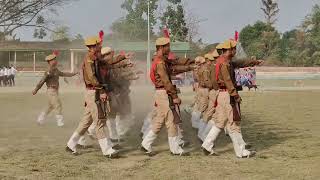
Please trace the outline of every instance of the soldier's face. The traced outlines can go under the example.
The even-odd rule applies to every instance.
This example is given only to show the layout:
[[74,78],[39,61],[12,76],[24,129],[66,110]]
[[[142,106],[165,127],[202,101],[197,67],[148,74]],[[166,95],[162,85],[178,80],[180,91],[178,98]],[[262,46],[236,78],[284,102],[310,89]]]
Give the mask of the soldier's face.
[[232,56],[233,58],[236,54],[236,48],[232,48]]
[[166,44],[168,45],[163,46],[163,55],[169,55],[170,51],[170,44]]
[[232,49],[228,49],[225,53],[227,57],[232,58],[233,57],[233,53]]
[[57,66],[58,64],[58,63],[55,59],[50,61],[49,60],[49,64],[52,66]]

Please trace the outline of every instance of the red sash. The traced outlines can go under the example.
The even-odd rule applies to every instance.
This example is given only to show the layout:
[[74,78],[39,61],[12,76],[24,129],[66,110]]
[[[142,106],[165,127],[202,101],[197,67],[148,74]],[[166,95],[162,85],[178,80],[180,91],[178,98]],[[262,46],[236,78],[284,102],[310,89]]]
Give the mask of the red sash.
[[155,83],[155,72],[157,64],[159,64],[161,60],[160,58],[156,57],[155,58],[153,61],[150,71],[150,78],[153,83],[154,85]]

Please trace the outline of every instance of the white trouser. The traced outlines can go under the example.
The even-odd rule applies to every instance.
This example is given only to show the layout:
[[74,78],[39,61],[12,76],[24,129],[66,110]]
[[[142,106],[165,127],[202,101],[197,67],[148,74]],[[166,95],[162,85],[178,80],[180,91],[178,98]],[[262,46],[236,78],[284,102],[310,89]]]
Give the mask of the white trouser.
[[207,151],[211,152],[214,150],[212,150],[214,146],[215,141],[219,135],[219,134],[221,131],[221,129],[215,126],[212,126],[211,130],[210,131],[204,141],[202,145],[202,147],[206,149]]
[[200,119],[199,123],[198,134],[198,138],[202,140],[203,141],[204,140],[202,135],[207,123],[204,122],[203,119]]
[[109,137],[114,140],[118,140],[119,138],[117,130],[116,121],[115,119],[111,118],[109,118],[106,123],[107,127],[109,131]]
[[236,132],[232,132],[234,133],[230,133],[229,135],[233,143],[233,145],[236,156],[240,158],[249,156],[251,153],[251,152],[245,149],[245,144],[242,143],[244,142],[241,134],[242,133]]
[[63,115],[56,115],[57,126],[61,127],[64,126]]
[[151,124],[152,112],[150,112],[144,120],[143,125],[141,129],[141,134],[142,132],[143,136],[142,138],[144,138],[149,130],[151,130]]
[[157,133],[156,135],[152,130],[149,130],[149,131],[144,138],[141,144],[143,147],[144,148],[149,152],[152,152],[152,145],[154,141],[157,137]]
[[110,141],[106,138],[102,138],[104,139],[99,139],[98,141],[102,152],[104,156],[105,155],[110,155],[114,153],[115,152],[116,152],[112,147],[112,143],[110,143]]
[[205,127],[201,135],[202,142],[203,141],[204,141],[210,131],[213,126],[214,125],[215,125],[214,121],[210,120],[210,122],[209,120]]
[[199,122],[200,124],[199,120],[200,122],[201,113],[197,111],[193,111],[191,114],[191,119],[192,127],[195,128],[199,128]]

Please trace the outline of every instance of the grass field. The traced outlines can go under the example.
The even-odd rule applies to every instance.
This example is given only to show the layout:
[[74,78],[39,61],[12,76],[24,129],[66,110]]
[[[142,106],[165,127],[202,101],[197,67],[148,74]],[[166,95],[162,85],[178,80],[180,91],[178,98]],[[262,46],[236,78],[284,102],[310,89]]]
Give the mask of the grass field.
[[[134,87],[132,93],[133,106],[136,118],[136,123],[129,133],[126,140],[122,145],[124,147],[123,158],[112,160],[103,157],[97,145],[92,149],[81,150],[81,155],[77,157],[67,154],[64,150],[67,141],[77,125],[83,110],[83,98],[80,90],[73,88],[62,87],[61,98],[63,103],[66,125],[62,128],[57,127],[53,116],[49,117],[48,122],[40,128],[35,122],[37,115],[46,105],[46,97],[43,91],[36,96],[31,96],[31,86],[21,88],[0,88],[0,179],[110,179],[229,179],[320,179],[320,120],[320,90],[280,90],[262,90],[255,92],[243,92],[243,120],[242,124],[244,138],[253,145],[257,152],[255,157],[248,159],[237,159],[234,154],[230,138],[221,135],[217,143],[217,150],[221,155],[217,157],[207,157],[203,155],[196,137],[196,131],[191,128],[188,114],[183,113],[185,137],[192,142],[190,157],[174,157],[169,154],[165,128],[156,143],[154,148],[158,153],[154,158],[146,157],[137,150],[140,142],[138,134],[144,117],[151,108],[152,100],[152,89],[147,87]],[[269,81],[265,80],[262,87],[272,87],[279,86],[288,87],[292,86],[292,81]],[[192,93],[190,89],[183,89],[182,99],[185,105],[192,101]],[[305,85],[311,87],[319,85],[319,80],[306,81]]]

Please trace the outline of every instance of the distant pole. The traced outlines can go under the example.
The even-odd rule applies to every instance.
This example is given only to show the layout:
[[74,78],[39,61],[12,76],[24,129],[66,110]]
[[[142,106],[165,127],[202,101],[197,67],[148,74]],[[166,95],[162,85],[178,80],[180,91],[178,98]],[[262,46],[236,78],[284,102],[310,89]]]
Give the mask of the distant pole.
[[150,54],[151,56],[150,47],[150,1],[148,0],[148,10],[147,14],[148,28],[148,35],[147,50],[147,77],[149,76],[150,72]]
[[9,51],[9,64],[11,64],[11,54],[10,56],[11,51]]
[[36,52],[33,52],[33,70],[35,73],[36,69]]
[[17,53],[18,52],[14,51],[14,64],[16,68],[17,60]]
[[71,68],[71,72],[74,72],[74,52],[75,51],[71,50],[71,60],[70,64]]

